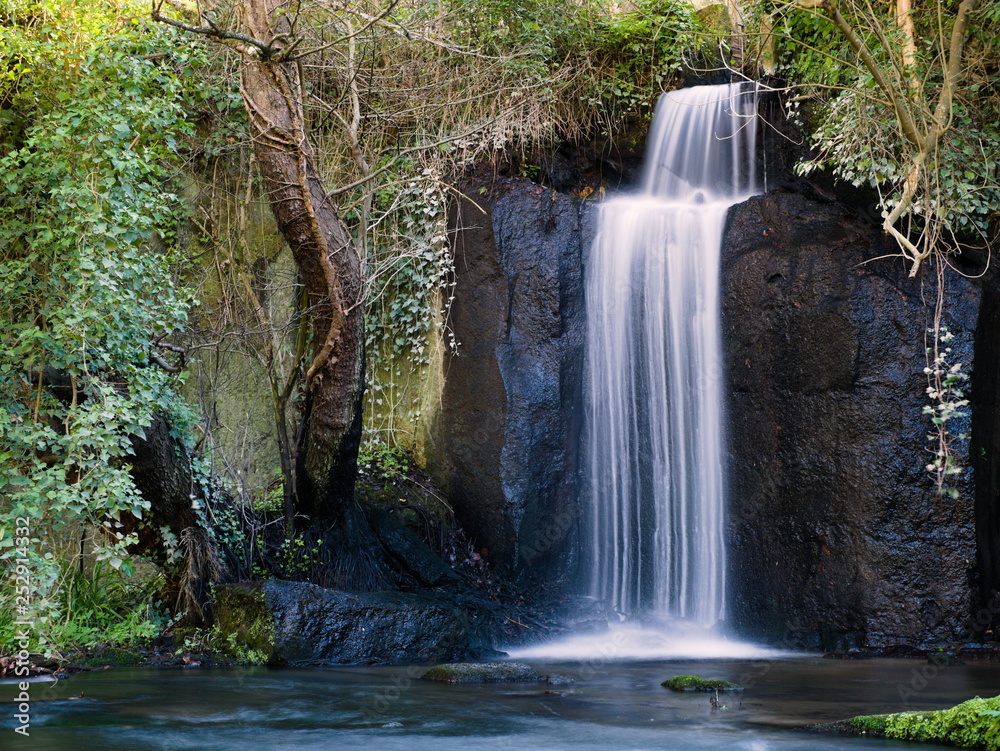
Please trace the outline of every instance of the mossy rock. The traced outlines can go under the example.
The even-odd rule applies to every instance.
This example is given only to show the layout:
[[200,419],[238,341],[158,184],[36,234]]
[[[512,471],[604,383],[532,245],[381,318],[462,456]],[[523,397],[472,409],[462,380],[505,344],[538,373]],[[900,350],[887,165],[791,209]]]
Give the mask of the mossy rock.
[[887,715],[865,715],[852,718],[841,725],[846,729],[861,734],[868,734],[880,736],[884,736]]
[[743,686],[721,679],[707,679],[695,676],[685,675],[680,675],[664,681],[661,685],[673,691],[680,692],[688,692],[743,691]]
[[[265,594],[260,587],[253,584],[219,586],[214,593],[214,635],[217,648],[238,661],[269,662],[274,661],[275,645],[275,628],[274,617],[267,604]],[[256,659],[246,660],[250,654]]]
[[514,662],[490,662],[486,663],[454,663],[438,665],[429,670],[420,677],[425,680],[453,683],[489,683],[512,682],[535,682],[544,680],[544,676],[528,665]]
[[733,33],[732,21],[727,7],[724,2],[709,4],[697,10],[696,15],[704,30],[724,37]]
[[902,740],[951,745],[962,748],[977,748],[989,751],[1000,751],[1000,696],[984,699],[977,697],[951,708],[942,710],[859,716],[845,721],[819,726],[820,730],[837,730],[859,735],[870,735]]

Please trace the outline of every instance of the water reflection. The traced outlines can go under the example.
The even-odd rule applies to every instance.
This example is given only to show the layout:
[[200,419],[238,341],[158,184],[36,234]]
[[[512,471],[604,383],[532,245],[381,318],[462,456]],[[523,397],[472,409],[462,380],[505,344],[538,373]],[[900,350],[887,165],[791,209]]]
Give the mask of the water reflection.
[[[846,662],[802,658],[781,660],[681,661],[611,664],[595,669],[594,663],[536,663],[537,668],[577,679],[563,687],[527,684],[449,686],[413,680],[407,668],[342,668],[161,671],[121,670],[83,674],[54,686],[33,690],[31,736],[27,740],[13,734],[13,712],[4,712],[0,748],[30,747],[42,751],[217,749],[223,751],[303,749],[408,749],[442,751],[477,749],[729,749],[764,750],[932,748],[870,739],[820,736],[797,729],[804,725],[866,713],[945,707],[976,695],[995,695],[1000,689],[1000,667],[988,664],[946,668],[904,706],[899,691],[924,664],[915,660],[877,660]],[[712,709],[706,695],[673,693],[659,686],[667,677],[690,673],[747,684],[744,694],[723,696],[724,709]],[[8,702],[15,696],[15,686],[0,686],[0,698]]]

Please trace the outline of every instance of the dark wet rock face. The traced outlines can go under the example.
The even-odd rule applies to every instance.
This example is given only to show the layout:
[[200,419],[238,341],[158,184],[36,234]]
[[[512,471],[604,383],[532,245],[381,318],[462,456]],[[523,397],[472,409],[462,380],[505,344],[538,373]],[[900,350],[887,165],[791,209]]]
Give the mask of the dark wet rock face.
[[971,459],[974,467],[976,484],[977,545],[980,594],[976,616],[977,625],[995,638],[1000,632],[1000,289],[995,281],[985,285],[976,337],[976,350],[971,392],[973,404]]
[[[1000,345],[976,350],[974,457],[979,463],[978,512],[970,476],[959,479],[959,499],[938,495],[925,466],[931,460],[925,374],[926,331],[932,320],[935,286],[933,268],[912,281],[900,259],[871,260],[896,252],[874,223],[823,197],[776,191],[733,208],[724,247],[721,273],[725,367],[728,421],[729,623],[744,635],[791,647],[846,653],[884,647],[917,647],[976,637],[976,612],[1000,579],[996,549],[1000,466],[997,383]],[[484,179],[467,183],[451,217],[459,287],[450,322],[462,347],[447,363],[442,409],[428,452],[430,470],[464,526],[497,569],[517,574],[530,591],[572,584],[579,548],[579,447],[584,349],[583,262],[593,234],[593,215],[579,201],[525,181]],[[951,359],[972,371],[974,337],[983,342],[990,326],[979,321],[980,286],[949,271],[943,320],[954,335]],[[1000,320],[1000,297],[985,297],[990,321]],[[953,448],[963,461],[969,460],[969,445],[959,440]],[[969,421],[953,425],[953,433],[969,432]]]
[[507,397],[506,432],[500,466],[504,495],[518,531],[517,567],[530,575],[564,569],[571,546],[562,544],[576,527],[573,523],[578,486],[577,454],[580,429],[584,335],[584,307],[581,223],[578,202],[567,196],[534,187],[511,192],[493,206],[493,224],[499,260],[506,285],[507,312],[504,336],[496,345],[496,354]]
[[[729,425],[729,536],[731,621],[746,634],[795,646],[828,651],[969,639],[973,599],[972,579],[976,557],[972,483],[968,476],[959,481],[960,498],[939,497],[927,472],[930,421],[926,415],[925,332],[931,322],[934,294],[933,271],[911,281],[900,259],[868,261],[894,251],[870,224],[861,223],[841,207],[786,193],[775,193],[748,201],[733,210],[725,241],[721,275]],[[971,370],[973,341],[979,305],[978,287],[950,271],[943,319],[954,334],[952,360]],[[967,460],[968,446],[959,441],[956,452]],[[955,432],[969,431],[967,425],[955,425]]]
[[485,185],[469,184],[462,187],[470,198],[459,200],[454,210],[457,291],[450,322],[460,344],[459,353],[449,359],[439,425],[429,452],[429,469],[479,546],[487,548],[490,561],[503,571],[516,572],[527,581],[554,580],[572,568],[575,552],[577,468],[583,348],[583,301],[582,237],[579,201],[526,181],[503,180]]
[[448,358],[441,408],[427,451],[429,472],[467,531],[480,546],[487,548],[492,561],[513,562],[516,533],[512,520],[506,512],[500,474],[500,458],[506,426],[506,396],[495,352],[505,327],[505,286],[499,265],[489,212],[488,195],[480,194],[475,185],[464,186],[470,197],[461,196],[452,206],[449,223],[454,229],[452,244],[455,256],[456,296],[450,311],[449,324],[459,344],[459,352]]
[[292,664],[375,664],[443,661],[498,654],[476,639],[470,616],[446,597],[428,593],[377,592],[371,593],[345,593],[302,582],[269,580],[226,586],[218,600],[216,619],[225,632],[241,635],[249,647],[262,651],[271,663]]

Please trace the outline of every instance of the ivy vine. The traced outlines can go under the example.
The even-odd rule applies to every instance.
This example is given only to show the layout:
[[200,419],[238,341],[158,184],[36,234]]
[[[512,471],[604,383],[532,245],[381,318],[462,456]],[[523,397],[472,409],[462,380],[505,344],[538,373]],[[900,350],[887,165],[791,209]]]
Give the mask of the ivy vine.
[[[184,325],[192,296],[176,286],[172,270],[181,260],[173,234],[182,211],[176,184],[177,153],[193,128],[185,115],[193,82],[188,63],[201,54],[196,46],[142,20],[144,4],[100,2],[66,5],[47,1],[3,0],[0,7],[0,114],[5,124],[0,141],[0,449],[0,561],[28,560],[32,616],[42,640],[61,607],[59,554],[80,527],[103,530],[96,540],[96,556],[114,569],[130,569],[126,548],[136,540],[123,532],[125,515],[140,517],[149,508],[129,477],[130,438],[150,426],[155,411],[178,411],[177,376],[165,370],[162,343]],[[29,521],[27,534],[15,535],[19,519]]]

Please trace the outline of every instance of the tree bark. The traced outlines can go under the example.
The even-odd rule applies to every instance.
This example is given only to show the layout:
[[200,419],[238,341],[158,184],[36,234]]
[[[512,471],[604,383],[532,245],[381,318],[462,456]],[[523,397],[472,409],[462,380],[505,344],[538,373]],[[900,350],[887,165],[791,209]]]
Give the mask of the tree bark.
[[895,6],[896,24],[903,34],[904,39],[902,53],[902,69],[903,75],[907,82],[912,96],[917,97],[920,92],[920,83],[917,65],[917,57],[916,34],[912,14],[912,0],[896,0]]
[[[121,519],[125,531],[136,534],[137,542],[129,549],[131,553],[144,556],[158,565],[166,580],[164,594],[173,612],[183,615],[184,622],[190,625],[211,625],[211,585],[223,578],[224,568],[210,534],[207,511],[202,511],[209,503],[192,470],[189,454],[182,443],[171,435],[169,420],[163,413],[156,412],[152,423],[142,434],[131,436],[132,455],[130,475],[137,489],[151,506],[142,519],[126,516]],[[175,560],[168,537],[183,555],[180,561]]]
[[256,157],[276,222],[292,252],[308,295],[312,335],[312,358],[305,375],[302,442],[297,451],[298,513],[309,518],[312,525],[342,521],[352,505],[362,424],[362,400],[364,389],[364,332],[361,264],[354,243],[316,172],[304,117],[301,73],[297,62],[282,59],[283,35],[290,33],[281,0],[246,0],[242,5],[242,29],[248,36],[268,44],[272,55],[252,49],[243,52],[240,88],[249,117]]

